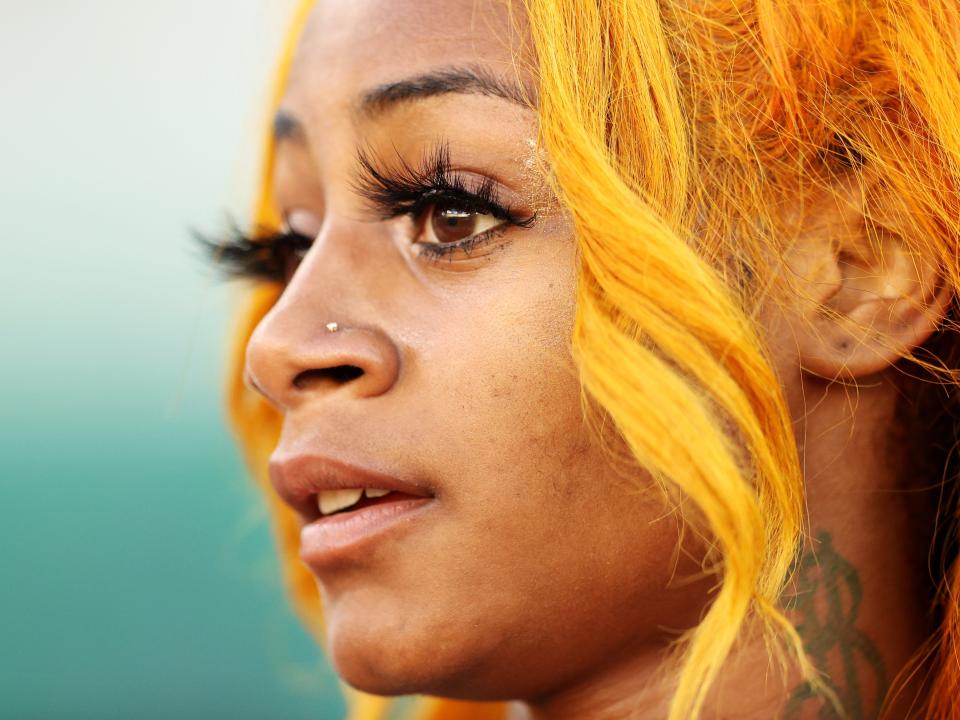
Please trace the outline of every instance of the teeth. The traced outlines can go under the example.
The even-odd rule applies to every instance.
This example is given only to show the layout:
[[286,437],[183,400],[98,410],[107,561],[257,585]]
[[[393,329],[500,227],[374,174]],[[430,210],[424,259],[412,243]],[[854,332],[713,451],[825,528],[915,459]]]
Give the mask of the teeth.
[[366,488],[364,492],[367,498],[377,498],[382,497],[390,493],[392,491],[386,489]]
[[328,515],[347,508],[357,503],[363,494],[363,488],[347,489],[321,491],[318,495],[318,505],[322,514]]

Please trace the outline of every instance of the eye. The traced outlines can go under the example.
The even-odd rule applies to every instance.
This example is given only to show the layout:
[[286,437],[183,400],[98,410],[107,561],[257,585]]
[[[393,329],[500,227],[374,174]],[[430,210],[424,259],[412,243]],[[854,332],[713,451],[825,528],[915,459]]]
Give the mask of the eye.
[[291,233],[303,237],[315,237],[319,234],[321,227],[321,220],[319,216],[307,210],[298,208],[284,214],[283,219],[283,231]]
[[303,209],[295,209],[284,215],[282,232],[293,241],[286,244],[279,253],[285,279],[288,282],[312,244],[313,239],[319,234],[322,220],[315,214]]
[[473,210],[462,203],[458,205],[456,201],[440,201],[432,205],[426,213],[425,231],[427,242],[443,244],[457,243],[476,236],[484,235],[505,222],[492,213]]

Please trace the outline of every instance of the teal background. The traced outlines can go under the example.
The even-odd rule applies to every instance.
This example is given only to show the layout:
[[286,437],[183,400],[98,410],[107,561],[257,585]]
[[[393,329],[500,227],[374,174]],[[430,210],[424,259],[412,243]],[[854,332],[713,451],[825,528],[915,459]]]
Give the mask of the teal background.
[[290,0],[0,0],[0,286],[3,299],[0,326],[0,718],[342,718],[344,708],[334,676],[285,603],[266,514],[225,427],[221,400],[223,349],[235,292],[206,267],[189,239],[189,228],[221,230],[229,213],[242,220],[249,204],[271,68],[292,4]]

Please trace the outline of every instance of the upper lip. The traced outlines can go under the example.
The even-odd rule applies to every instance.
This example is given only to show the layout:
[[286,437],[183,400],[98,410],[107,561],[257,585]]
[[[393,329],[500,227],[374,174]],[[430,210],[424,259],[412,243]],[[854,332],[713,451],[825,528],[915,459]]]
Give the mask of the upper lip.
[[433,497],[433,492],[424,484],[408,480],[331,457],[317,454],[290,454],[274,453],[269,462],[269,474],[272,485],[283,501],[308,521],[320,516],[315,496],[321,491],[354,488],[380,488],[419,497]]

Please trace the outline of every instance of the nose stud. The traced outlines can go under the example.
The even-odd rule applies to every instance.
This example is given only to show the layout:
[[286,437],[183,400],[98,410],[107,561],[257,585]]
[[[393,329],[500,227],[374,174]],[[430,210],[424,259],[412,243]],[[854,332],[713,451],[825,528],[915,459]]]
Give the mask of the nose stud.
[[331,322],[326,324],[326,329],[330,332],[334,332],[338,331],[339,327],[337,322]]

